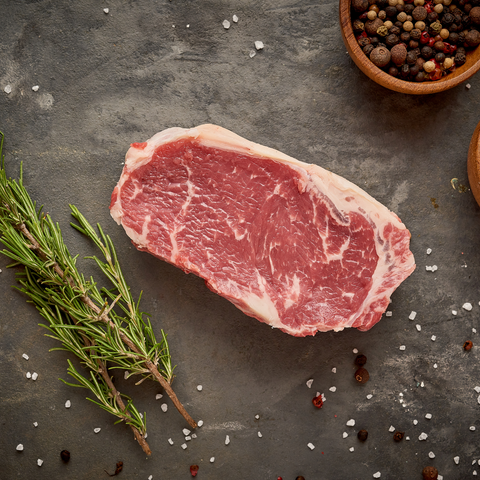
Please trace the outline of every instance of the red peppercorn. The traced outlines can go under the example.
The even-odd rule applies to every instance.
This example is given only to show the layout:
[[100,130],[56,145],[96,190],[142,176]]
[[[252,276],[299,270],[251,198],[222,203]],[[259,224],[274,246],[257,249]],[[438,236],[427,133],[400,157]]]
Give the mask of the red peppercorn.
[[192,476],[192,477],[196,477],[197,473],[198,473],[199,467],[198,465],[191,465],[190,468],[190,472]]
[[435,68],[435,70],[429,74],[429,79],[433,81],[438,80],[442,77],[442,70],[439,68]]
[[399,442],[404,438],[404,432],[402,432],[396,431],[393,437],[394,441]]
[[320,408],[323,406],[323,401],[322,396],[320,393],[319,395],[313,398],[312,402],[315,407]]
[[368,382],[369,378],[369,373],[365,368],[361,367],[356,371],[354,376],[355,376],[356,381],[363,384],[364,383]]
[[435,44],[435,40],[434,38],[430,38],[428,41],[428,46],[432,48],[433,48]]
[[425,3],[424,6],[425,10],[426,8],[427,13],[431,13],[433,11],[433,7],[431,3]]
[[470,341],[466,341],[463,346],[463,348],[467,351],[471,350],[473,346],[473,343]]
[[420,36],[420,43],[425,44],[427,44],[429,42],[430,38],[430,36],[427,31],[423,31]]

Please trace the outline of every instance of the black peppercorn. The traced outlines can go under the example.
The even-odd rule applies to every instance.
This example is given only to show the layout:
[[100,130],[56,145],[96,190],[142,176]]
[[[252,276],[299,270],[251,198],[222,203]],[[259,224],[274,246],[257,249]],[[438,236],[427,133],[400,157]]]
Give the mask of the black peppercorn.
[[60,454],[62,461],[64,461],[66,464],[70,459],[70,452],[67,450],[62,450]]
[[362,33],[364,31],[364,27],[365,27],[364,23],[358,19],[355,19],[352,25],[353,29],[354,32],[358,34],[358,33]]
[[370,54],[375,47],[370,43],[370,44],[364,46],[363,49],[364,54],[368,57],[370,56]]
[[466,14],[470,14],[471,11],[473,7],[470,3],[468,3],[464,6],[464,10]]
[[454,23],[452,23],[448,28],[449,32],[452,32],[453,33],[458,31],[459,30],[457,25]]
[[393,438],[395,442],[400,442],[404,437],[404,432],[395,431]]
[[397,36],[399,36],[401,33],[401,29],[395,25],[391,25],[393,26],[389,29],[389,34],[393,34]]
[[352,7],[355,12],[360,13],[367,11],[369,4],[368,0],[352,0]]
[[480,32],[476,30],[472,29],[465,36],[465,41],[468,46],[474,48],[472,47],[477,47],[480,43]]
[[388,0],[377,0],[376,4],[380,10],[385,10],[385,9],[388,5]]
[[435,467],[427,466],[429,467],[425,467],[422,472],[423,478],[425,480],[437,480],[438,478],[438,471]]
[[363,442],[367,440],[368,436],[368,431],[364,429],[363,429],[359,431],[357,435],[358,439]]
[[400,35],[400,41],[406,44],[408,44],[410,41],[410,34],[407,32],[402,32]]
[[370,39],[367,37],[360,36],[358,40],[358,43],[362,48],[367,45],[370,44]]
[[427,21],[428,23],[432,23],[436,21],[438,18],[438,14],[435,12],[433,11],[427,14]]
[[432,48],[428,46],[424,46],[421,50],[421,55],[425,60],[429,60],[433,56],[433,52]]
[[442,52],[438,52],[435,56],[435,61],[440,64],[443,63],[446,57],[444,53]]
[[455,64],[456,66],[460,66],[464,64],[466,61],[466,55],[462,53],[457,52],[454,58]]
[[409,77],[410,73],[410,66],[407,64],[403,64],[401,68],[400,73],[401,77],[406,79],[407,78]]
[[367,362],[367,358],[365,355],[361,354],[359,354],[355,359],[355,364],[359,366],[362,366],[366,364]]
[[394,25],[398,27],[401,31],[403,28],[403,23],[401,21],[398,21],[394,22]]
[[405,7],[404,6],[403,4],[397,3],[397,5],[395,7],[397,11],[397,14],[403,12]]
[[392,47],[399,43],[399,38],[394,34],[390,34],[385,38],[385,42],[388,47]]
[[398,15],[397,9],[393,6],[388,6],[385,10],[387,17],[396,17],[397,13]]
[[417,60],[417,56],[416,52],[412,50],[407,53],[406,62],[407,63],[410,65],[414,65],[415,64]]
[[388,71],[389,75],[394,76],[392,77],[397,77],[399,73],[397,68],[392,66],[393,67],[390,67]]
[[420,69],[420,67],[419,66],[415,64],[416,65],[410,66],[410,76],[411,78],[415,78],[415,76],[419,73]]
[[476,7],[471,8],[469,12],[469,17],[470,17],[472,22],[475,24],[479,25],[480,23],[480,7],[476,6]]
[[447,28],[452,24],[454,23],[454,18],[452,14],[448,12],[444,14],[442,18],[442,25],[446,28]]
[[370,38],[371,44],[375,46],[375,47],[378,46],[378,45],[380,41],[378,37],[374,36]]
[[365,368],[361,367],[356,371],[354,375],[357,382],[364,384],[364,383],[368,382],[369,378],[369,373]]
[[466,49],[463,47],[458,47],[456,53],[461,53],[465,55],[466,55]]
[[470,26],[472,23],[472,19],[468,14],[467,16],[466,14],[462,16],[462,23],[464,27],[465,28],[470,27]]
[[421,30],[415,28],[411,30],[410,35],[413,40],[420,40],[421,36]]
[[424,81],[426,77],[425,72],[423,71],[421,71],[416,75],[415,80],[415,81],[420,83]]
[[412,3],[410,4],[405,4],[404,6],[404,10],[407,15],[411,15],[415,7]]
[[458,42],[459,38],[459,34],[453,32],[449,34],[448,41],[451,44],[456,44]]

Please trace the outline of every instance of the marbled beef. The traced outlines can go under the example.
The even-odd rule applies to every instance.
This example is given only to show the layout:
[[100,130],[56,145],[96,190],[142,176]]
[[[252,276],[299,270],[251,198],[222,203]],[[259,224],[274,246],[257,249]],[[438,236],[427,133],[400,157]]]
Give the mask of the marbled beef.
[[256,144],[218,126],[204,125],[191,129],[171,128],[157,134],[146,142],[132,144],[127,153],[124,170],[113,193],[110,207],[113,218],[122,225],[136,247],[203,278],[210,289],[229,300],[246,314],[294,336],[314,335],[317,331],[340,330],[348,326],[366,331],[379,321],[389,302],[390,295],[415,268],[413,256],[409,249],[410,234],[398,217],[354,184],[318,166],[301,162],[270,148]]

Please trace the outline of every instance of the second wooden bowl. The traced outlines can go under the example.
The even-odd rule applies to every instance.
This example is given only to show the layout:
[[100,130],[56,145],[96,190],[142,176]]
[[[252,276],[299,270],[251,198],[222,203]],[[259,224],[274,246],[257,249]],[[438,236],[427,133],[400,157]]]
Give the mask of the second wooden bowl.
[[370,78],[377,83],[388,89],[402,93],[422,95],[441,92],[454,87],[467,80],[480,69],[480,46],[473,50],[467,52],[466,63],[451,73],[436,81],[427,81],[420,83],[408,81],[393,77],[373,64],[368,57],[364,54],[355,37],[352,26],[351,11],[351,0],[339,0],[339,11],[341,31],[346,47],[351,57],[358,67]]

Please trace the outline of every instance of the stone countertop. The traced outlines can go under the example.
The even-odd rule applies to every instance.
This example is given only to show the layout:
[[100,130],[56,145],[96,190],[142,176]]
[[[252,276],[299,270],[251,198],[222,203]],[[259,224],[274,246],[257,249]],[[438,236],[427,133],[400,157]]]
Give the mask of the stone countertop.
[[[30,193],[61,226],[72,254],[91,255],[91,246],[69,226],[69,204],[75,204],[92,223],[100,222],[117,246],[127,279],[136,295],[143,289],[143,309],[151,313],[154,329],[167,331],[176,374],[173,387],[194,418],[205,422],[183,451],[185,422],[168,399],[169,410],[164,413],[154,395],[164,392],[150,381],[139,386],[115,372],[117,387],[147,413],[148,441],[154,454],[147,459],[126,425],[114,425],[115,419],[85,399],[86,391],[69,387],[57,379],[67,379],[67,352],[47,351],[59,345],[45,335],[41,317],[12,286],[16,281],[5,257],[1,256],[0,369],[0,476],[4,479],[101,479],[123,460],[123,478],[148,480],[190,478],[189,465],[199,464],[198,479],[293,479],[302,474],[306,480],[368,479],[380,471],[382,479],[419,478],[425,465],[435,465],[445,480],[470,477],[480,466],[471,464],[479,459],[480,409],[474,387],[480,384],[478,361],[480,237],[480,210],[468,187],[466,163],[470,138],[480,118],[480,75],[445,93],[422,97],[399,94],[380,87],[361,73],[347,54],[339,31],[337,2],[281,0],[222,2],[218,0],[97,1],[93,0],[0,0],[0,130],[5,133],[6,172],[15,178],[23,161],[24,181]],[[202,280],[133,248],[122,229],[110,219],[108,207],[129,144],[172,126],[188,127],[211,122],[306,162],[315,163],[349,179],[399,215],[412,234],[411,247],[419,267],[392,295],[391,314],[366,333],[351,330],[296,339],[246,316],[226,300],[209,291]],[[367,356],[371,381],[361,386],[353,380],[355,349]],[[323,409],[313,409],[311,402],[317,391],[326,394]],[[368,440],[361,444],[355,435],[362,427],[370,431]],[[410,438],[394,443],[390,426]],[[69,464],[62,464],[59,454],[64,448],[72,452]],[[36,382],[25,378],[26,371],[39,373]],[[461,346],[472,339],[474,348],[466,353]],[[264,48],[256,51],[254,41],[263,41]],[[471,312],[461,308],[466,301],[473,305]],[[231,24],[228,30],[221,24],[226,18]],[[15,452],[21,442],[25,451]]]

